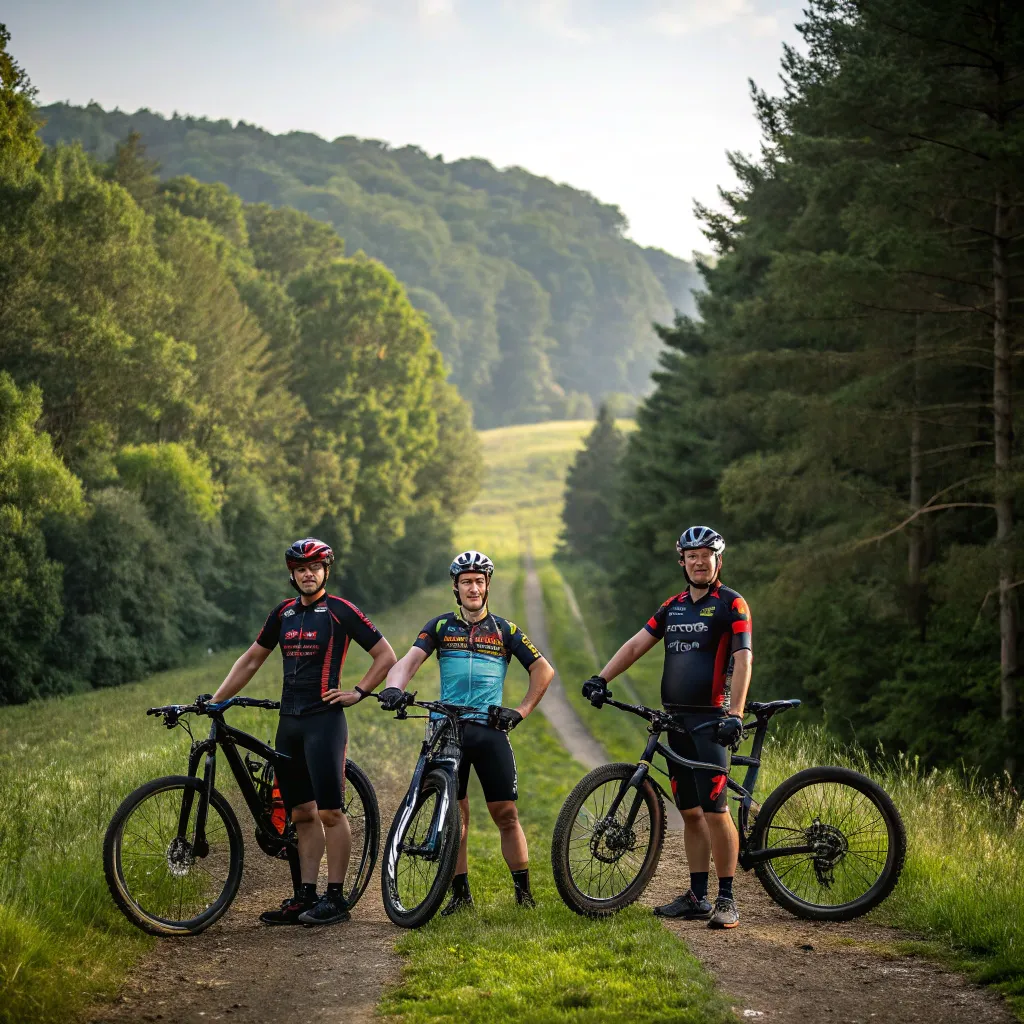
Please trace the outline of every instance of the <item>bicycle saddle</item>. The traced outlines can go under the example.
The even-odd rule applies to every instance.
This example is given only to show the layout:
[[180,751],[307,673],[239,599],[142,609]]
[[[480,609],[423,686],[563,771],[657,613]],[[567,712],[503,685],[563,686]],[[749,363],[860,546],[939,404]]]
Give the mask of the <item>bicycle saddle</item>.
[[777,700],[769,702],[748,702],[745,709],[756,716],[760,719],[767,719],[776,714],[800,705],[802,700],[796,699],[791,699],[787,700]]

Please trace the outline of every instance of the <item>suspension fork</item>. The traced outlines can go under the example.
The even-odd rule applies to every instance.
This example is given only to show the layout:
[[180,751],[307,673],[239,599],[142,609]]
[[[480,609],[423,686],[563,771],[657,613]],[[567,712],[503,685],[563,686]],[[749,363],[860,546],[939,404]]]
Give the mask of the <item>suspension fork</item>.
[[621,783],[619,791],[614,799],[606,817],[614,818],[620,805],[626,794],[631,789],[635,789],[636,795],[630,807],[623,827],[627,830],[631,830],[643,799],[641,787],[647,778],[651,768],[651,761],[658,743],[659,733],[651,731],[649,740],[632,776]]
[[[199,763],[205,753],[205,760],[202,784],[199,794],[199,805],[197,809],[194,836],[191,845],[193,854],[198,857],[204,857],[210,852],[205,830],[209,806],[214,786],[216,770],[216,754],[218,734],[218,722],[214,720],[207,740],[195,745],[189,756],[189,777],[198,778]],[[187,787],[183,795],[181,810],[179,814],[178,837],[185,839],[196,790]]]

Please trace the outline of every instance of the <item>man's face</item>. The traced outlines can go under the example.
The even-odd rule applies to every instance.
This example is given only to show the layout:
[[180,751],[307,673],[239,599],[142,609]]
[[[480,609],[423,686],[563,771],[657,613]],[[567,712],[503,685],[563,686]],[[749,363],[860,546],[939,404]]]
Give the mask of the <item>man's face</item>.
[[704,547],[697,549],[684,551],[680,563],[685,569],[687,575],[693,585],[699,588],[709,586],[715,575],[717,555],[709,548]]
[[457,582],[461,605],[466,609],[474,612],[480,610],[486,601],[487,577],[481,573],[463,573],[458,577]]
[[326,573],[323,563],[316,562],[303,565],[293,571],[293,578],[302,594],[309,596],[315,595],[323,587]]

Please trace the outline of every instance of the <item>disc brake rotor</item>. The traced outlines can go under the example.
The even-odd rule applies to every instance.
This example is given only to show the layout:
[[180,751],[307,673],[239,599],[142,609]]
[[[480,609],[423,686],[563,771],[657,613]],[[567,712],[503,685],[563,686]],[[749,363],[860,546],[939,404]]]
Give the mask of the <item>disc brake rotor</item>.
[[169,845],[166,856],[168,869],[172,876],[180,878],[188,875],[195,861],[191,845],[187,840],[181,837],[175,837]]
[[590,848],[592,856],[603,863],[615,863],[626,853],[634,849],[636,845],[636,833],[631,829],[627,830],[615,819],[602,819],[595,827],[590,842]]

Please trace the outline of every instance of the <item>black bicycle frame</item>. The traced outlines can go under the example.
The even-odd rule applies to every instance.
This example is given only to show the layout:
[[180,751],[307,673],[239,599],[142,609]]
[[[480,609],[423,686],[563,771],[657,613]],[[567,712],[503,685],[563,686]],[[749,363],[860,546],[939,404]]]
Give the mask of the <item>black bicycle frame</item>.
[[[694,770],[707,771],[717,775],[722,774],[722,766],[688,759],[680,756],[660,742],[660,734],[671,729],[682,732],[698,731],[711,726],[699,726],[697,730],[687,730],[665,713],[608,699],[606,703],[621,710],[625,710],[645,718],[651,723],[648,729],[649,737],[642,756],[633,775],[623,782],[606,815],[610,818],[614,817],[626,793],[632,788],[636,790],[636,796],[630,808],[624,826],[625,831],[631,830],[643,798],[641,788],[651,771],[653,755],[660,754],[669,762]],[[780,857],[817,852],[815,847],[808,845],[779,847],[757,850],[749,850],[749,816],[761,763],[763,746],[770,718],[758,715],[756,731],[750,755],[732,755],[730,766],[747,766],[742,786],[726,773],[727,788],[737,795],[740,843],[739,863],[746,871],[761,862]]]
[[[193,743],[188,762],[188,776],[198,778],[199,763],[205,754],[201,799],[196,813],[195,836],[191,847],[196,856],[205,857],[209,851],[205,830],[209,804],[215,784],[217,748],[221,748],[248,808],[256,822],[261,849],[271,856],[286,853],[294,885],[302,883],[297,848],[293,839],[278,836],[257,791],[255,784],[237,748],[241,747],[278,766],[291,759],[267,744],[250,735],[227,724],[220,716],[213,714],[208,738]],[[179,817],[178,836],[185,838],[193,800],[192,791],[186,789]]]

